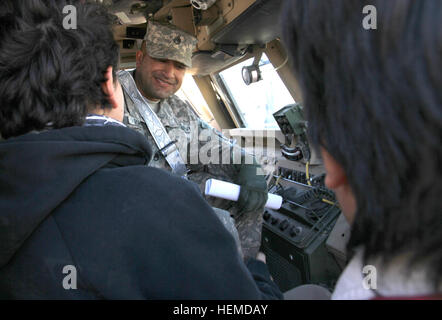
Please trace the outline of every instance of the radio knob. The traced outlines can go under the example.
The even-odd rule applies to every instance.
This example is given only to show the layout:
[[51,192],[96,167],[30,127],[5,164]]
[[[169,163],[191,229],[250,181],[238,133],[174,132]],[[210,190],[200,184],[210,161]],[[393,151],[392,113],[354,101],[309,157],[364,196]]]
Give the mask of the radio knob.
[[300,227],[292,227],[289,231],[290,236],[293,237],[297,236],[298,235],[302,232],[302,228]]
[[269,212],[266,211],[263,216],[263,219],[267,221],[271,216]]
[[275,217],[272,217],[271,220],[271,224],[275,225],[275,223],[276,225],[278,221],[279,223],[279,219]]
[[285,220],[281,222],[279,226],[279,228],[282,232],[283,231],[289,226],[289,224],[288,220]]

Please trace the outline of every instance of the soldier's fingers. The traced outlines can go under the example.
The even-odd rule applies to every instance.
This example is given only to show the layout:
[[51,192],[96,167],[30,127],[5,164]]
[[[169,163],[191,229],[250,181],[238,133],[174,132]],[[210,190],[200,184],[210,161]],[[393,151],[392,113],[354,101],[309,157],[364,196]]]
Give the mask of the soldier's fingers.
[[250,211],[256,211],[256,207],[258,199],[257,196],[256,192],[253,192],[250,197],[251,197],[250,206]]
[[254,206],[255,196],[253,191],[249,191],[249,195],[247,203],[247,212],[252,212],[250,211],[254,210]]
[[249,199],[249,193],[247,189],[245,188],[241,188],[240,195],[238,201],[239,209],[238,213],[241,214],[245,212],[246,209],[247,211],[247,206]]
[[251,200],[250,201],[250,211],[256,212],[259,208],[260,203],[260,199],[259,196],[260,196],[259,192],[253,191],[250,196]]
[[262,207],[262,200],[261,193],[259,192],[254,192],[254,200],[253,211],[256,212]]
[[263,209],[268,199],[268,195],[265,193],[261,193],[260,196],[260,200],[259,209]]

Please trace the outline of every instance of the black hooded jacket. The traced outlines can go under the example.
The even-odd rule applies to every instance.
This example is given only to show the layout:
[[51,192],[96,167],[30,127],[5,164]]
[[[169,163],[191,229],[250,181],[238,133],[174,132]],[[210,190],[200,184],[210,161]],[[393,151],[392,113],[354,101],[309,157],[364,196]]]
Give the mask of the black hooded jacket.
[[150,146],[143,136],[127,128],[115,126],[93,127],[73,127],[28,134],[0,142],[0,298],[17,299],[243,299],[281,298],[280,292],[270,280],[266,266],[256,261],[251,261],[249,272],[237,253],[234,241],[199,192],[196,186],[185,180],[158,169],[146,166],[151,156]]

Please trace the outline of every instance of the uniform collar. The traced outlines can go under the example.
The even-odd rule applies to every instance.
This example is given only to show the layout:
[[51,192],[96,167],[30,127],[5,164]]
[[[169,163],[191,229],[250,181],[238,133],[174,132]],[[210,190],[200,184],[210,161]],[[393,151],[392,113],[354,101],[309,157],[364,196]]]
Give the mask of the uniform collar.
[[176,116],[173,111],[168,101],[169,99],[167,98],[165,99],[160,100],[160,104],[159,109],[157,115],[160,119],[164,126],[173,127],[179,127],[179,125],[176,119]]

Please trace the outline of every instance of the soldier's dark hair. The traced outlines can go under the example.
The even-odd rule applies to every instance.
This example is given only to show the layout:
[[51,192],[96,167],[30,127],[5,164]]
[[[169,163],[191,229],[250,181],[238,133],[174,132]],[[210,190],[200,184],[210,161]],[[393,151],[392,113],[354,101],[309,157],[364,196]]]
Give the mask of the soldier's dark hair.
[[[0,5],[0,132],[4,139],[36,130],[43,130],[49,123],[54,128],[81,125],[88,111],[99,106],[106,108],[110,107],[106,96],[101,89],[101,84],[106,81],[105,74],[107,68],[112,65],[115,75],[119,58],[119,48],[113,38],[111,17],[101,5],[83,1],[47,0],[3,0]],[[73,26],[73,21],[67,16],[74,10],[68,10],[63,14],[63,8],[67,5],[72,5],[76,8],[77,29],[65,29],[63,24]]]
[[[324,147],[344,169],[356,199],[358,208],[352,228],[348,250],[361,246],[365,248],[365,262],[374,257],[381,257],[386,263],[401,253],[412,253],[410,268],[416,263],[425,263],[430,278],[437,287],[442,279],[442,200],[442,147],[442,27],[442,0],[390,0],[350,1],[294,0],[286,1],[282,16],[282,27],[291,62],[301,86],[309,125],[309,136],[315,145]],[[377,29],[366,30],[362,23],[367,14],[362,13],[365,5],[373,5],[377,10]]]

